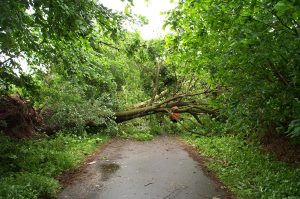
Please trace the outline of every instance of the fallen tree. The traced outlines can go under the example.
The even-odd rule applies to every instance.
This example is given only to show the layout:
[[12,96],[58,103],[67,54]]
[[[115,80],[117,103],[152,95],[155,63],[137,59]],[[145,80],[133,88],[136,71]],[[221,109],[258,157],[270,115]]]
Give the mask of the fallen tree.
[[[45,111],[48,114],[40,115],[40,111],[35,110],[29,102],[20,97],[9,97],[8,96],[0,98],[0,111],[1,131],[12,137],[21,138],[31,137],[35,131],[45,132],[48,134],[53,134],[63,128],[71,128],[76,126],[76,121],[70,123],[65,126],[58,125],[52,126],[47,125],[42,121],[51,114],[51,110]],[[158,113],[162,113],[167,115],[172,114],[171,106],[177,106],[178,108],[175,112],[182,113],[187,113],[191,115],[200,123],[198,116],[202,114],[217,116],[218,111],[209,107],[207,104],[198,100],[200,95],[206,95],[210,94],[210,91],[206,91],[199,93],[184,93],[172,95],[167,98],[167,91],[163,91],[163,92],[153,97],[153,99],[138,103],[124,111],[115,111],[114,117],[109,118],[117,123],[120,123],[149,115]],[[98,126],[90,121],[86,121],[86,126],[93,127]]]
[[130,120],[136,118],[157,113],[163,113],[170,114],[172,105],[173,106],[177,106],[178,108],[179,109],[175,112],[184,113],[188,113],[195,117],[200,114],[208,114],[214,116],[217,114],[217,110],[207,107],[209,106],[205,103],[194,100],[189,100],[189,98],[194,96],[207,94],[210,92],[206,91],[205,92],[192,94],[178,94],[165,99],[165,100],[161,101],[151,104],[150,103],[150,99],[145,102],[149,102],[149,104],[145,103],[140,103],[138,104],[143,104],[143,106],[132,106],[135,107],[139,107],[137,108],[133,108],[129,110],[114,113],[116,118],[115,120],[118,124],[119,123]]

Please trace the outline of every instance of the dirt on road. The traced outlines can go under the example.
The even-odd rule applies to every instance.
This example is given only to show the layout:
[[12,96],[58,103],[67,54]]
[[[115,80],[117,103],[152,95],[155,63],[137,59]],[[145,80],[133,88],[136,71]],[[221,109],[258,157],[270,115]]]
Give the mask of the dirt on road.
[[151,141],[141,142],[129,140],[115,140],[102,149],[98,156],[94,159],[90,159],[82,170],[60,194],[58,198],[63,199],[69,198],[76,199],[173,199],[207,199],[230,198],[230,196],[226,191],[222,190],[220,184],[208,176],[201,167],[194,154],[180,141],[174,137],[167,137],[161,136]]

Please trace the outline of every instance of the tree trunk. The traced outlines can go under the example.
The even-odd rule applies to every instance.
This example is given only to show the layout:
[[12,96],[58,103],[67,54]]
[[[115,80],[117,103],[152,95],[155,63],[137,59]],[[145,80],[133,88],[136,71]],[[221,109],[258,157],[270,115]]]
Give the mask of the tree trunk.
[[181,102],[176,103],[168,104],[164,106],[155,105],[132,109],[130,110],[120,112],[116,112],[115,115],[116,119],[114,120],[118,123],[121,123],[126,121],[145,116],[158,113],[164,113],[169,114],[172,112],[171,109],[172,106],[175,105],[179,108],[176,112],[181,113],[188,113],[193,115],[193,116],[201,114],[207,114],[215,116],[217,114],[217,110],[211,109],[197,105]]
[[[35,130],[45,132],[49,135],[54,134],[63,128],[61,125],[50,126],[46,125],[42,122],[42,117],[39,117],[39,115],[28,102],[18,97],[2,97],[0,100],[0,122],[0,130],[10,136],[19,138],[30,137]],[[207,107],[207,104],[198,102],[194,99],[190,97],[194,97],[197,95],[205,94],[208,92],[204,92],[196,94],[180,94],[166,98],[165,95],[166,91],[163,91],[151,100],[149,100],[142,102],[126,111],[115,112],[115,117],[113,118],[118,124],[126,121],[145,116],[158,113],[164,113],[168,115],[172,114],[171,106],[178,106],[176,113],[188,113],[197,118],[197,115],[202,114],[208,114],[214,116],[217,114],[217,110],[212,109]],[[69,128],[75,127],[76,125],[75,121],[63,126]],[[98,127],[97,125],[87,121],[86,126],[93,126]]]

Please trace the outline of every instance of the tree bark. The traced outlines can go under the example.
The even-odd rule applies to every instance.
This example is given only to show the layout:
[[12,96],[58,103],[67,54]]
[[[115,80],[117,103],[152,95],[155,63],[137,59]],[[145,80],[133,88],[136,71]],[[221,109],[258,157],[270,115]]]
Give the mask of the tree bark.
[[177,101],[173,102],[173,100],[180,99],[184,96],[181,95],[179,96],[175,96],[164,101],[156,104],[138,108],[134,108],[129,110],[118,112],[115,113],[115,120],[118,124],[119,123],[134,119],[136,118],[145,116],[158,113],[164,113],[169,114],[173,111],[171,111],[171,107],[175,105],[176,106],[178,107],[178,111],[177,109],[176,112],[181,113],[188,113],[193,115],[194,116],[201,114],[206,114],[214,116],[217,114],[217,110],[209,108],[202,103],[185,102]]
[[[19,138],[30,137],[35,130],[45,132],[50,135],[55,133],[63,128],[71,128],[77,126],[75,121],[63,126],[59,125],[51,126],[46,125],[43,121],[43,117],[28,103],[23,99],[16,97],[0,98],[0,121],[6,122],[5,128],[3,129],[4,126],[0,124],[0,129],[8,135]],[[185,94],[178,94],[174,96],[166,97],[167,90],[155,96],[154,101],[148,100],[139,104],[138,106],[135,105],[128,110],[115,112],[113,119],[116,123],[120,123],[137,118],[158,113],[163,113],[169,115],[173,114],[171,107],[176,105],[178,108],[175,113],[188,113],[192,115],[197,119],[197,115],[206,114],[214,116],[217,115],[217,110],[208,107],[208,105],[197,100],[196,96],[201,95],[205,95],[209,93],[208,91],[192,94],[191,93]],[[85,126],[96,127],[100,127],[92,122],[86,122]],[[51,116],[51,111],[49,113]]]

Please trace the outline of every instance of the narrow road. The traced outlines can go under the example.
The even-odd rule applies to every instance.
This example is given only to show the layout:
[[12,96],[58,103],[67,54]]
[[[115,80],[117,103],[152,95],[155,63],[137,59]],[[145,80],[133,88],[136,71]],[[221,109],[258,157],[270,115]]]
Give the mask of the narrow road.
[[73,183],[66,187],[59,195],[60,199],[70,198],[75,199],[193,199],[224,198],[225,193],[214,182],[205,175],[197,162],[193,160],[185,150],[180,142],[175,137],[160,137],[151,141],[143,142],[118,140],[113,142],[103,149],[99,157],[87,164],[88,165]]

